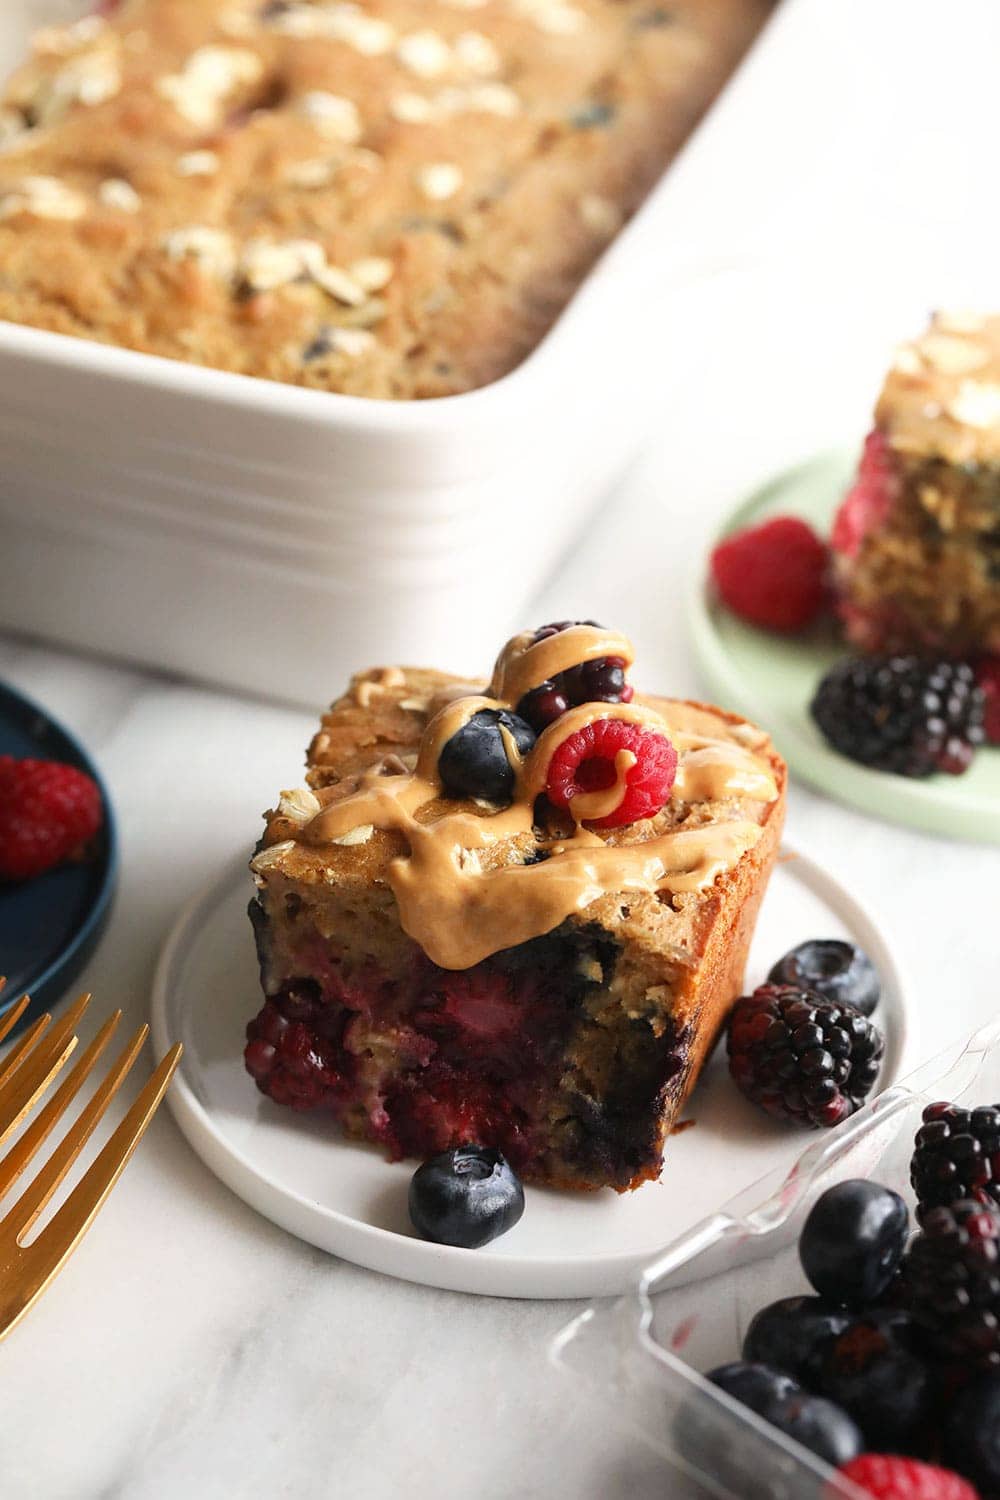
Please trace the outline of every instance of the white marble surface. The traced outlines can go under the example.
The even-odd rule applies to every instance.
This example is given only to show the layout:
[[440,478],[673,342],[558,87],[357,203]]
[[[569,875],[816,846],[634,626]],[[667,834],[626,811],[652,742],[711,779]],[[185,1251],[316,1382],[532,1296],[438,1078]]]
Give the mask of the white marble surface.
[[[164,1112],[70,1267],[3,1349],[5,1438],[0,1453],[3,1494],[49,1500],[265,1496],[505,1500],[509,1497],[652,1500],[675,1492],[659,1461],[547,1366],[546,1345],[573,1305],[505,1302],[438,1293],[379,1277],[325,1257],[264,1223],[219,1185],[191,1153]],[[975,188],[993,189],[992,66],[1000,40],[991,0],[836,0],[827,24],[851,28],[858,47],[847,74],[823,70],[823,36],[798,39],[811,71],[761,118],[761,137],[747,143],[745,170],[716,185],[719,237],[740,233],[750,259],[742,270],[690,294],[684,343],[668,353],[685,368],[647,450],[535,604],[534,619],[591,613],[620,625],[635,637],[644,679],[683,695],[699,687],[684,638],[682,600],[705,526],[735,495],[767,471],[863,427],[885,336],[918,323],[927,305],[975,296],[1000,305],[991,258],[1000,218]],[[300,759],[311,716],[5,637],[0,639],[0,675],[43,701],[86,739],[107,773],[122,825],[124,871],[111,927],[85,978],[103,1010],[120,1004],[136,1024],[144,1015],[155,955],[182,900],[254,832],[260,812]],[[996,917],[1000,854],[880,825],[795,785],[791,798],[789,835],[880,909],[914,979],[911,1005],[927,1053],[996,1011]],[[769,136],[780,159],[761,177],[760,141]]]

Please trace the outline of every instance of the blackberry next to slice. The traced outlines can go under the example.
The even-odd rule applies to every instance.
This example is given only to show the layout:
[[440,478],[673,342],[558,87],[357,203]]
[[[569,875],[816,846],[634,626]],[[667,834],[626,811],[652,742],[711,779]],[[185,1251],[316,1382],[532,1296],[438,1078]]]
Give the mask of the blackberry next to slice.
[[984,742],[984,700],[972,668],[964,662],[927,660],[914,656],[849,657],[836,664],[822,679],[811,704],[811,714],[829,744],[842,755],[867,766],[911,777],[924,777],[940,771],[958,775],[969,768],[976,748]]
[[811,992],[794,986],[767,984],[737,1001],[730,1019],[727,1038],[731,1074],[743,1093],[771,1116],[819,1128],[835,1126],[859,1108],[875,1086],[885,1040],[880,1030],[854,1007],[823,1000]]

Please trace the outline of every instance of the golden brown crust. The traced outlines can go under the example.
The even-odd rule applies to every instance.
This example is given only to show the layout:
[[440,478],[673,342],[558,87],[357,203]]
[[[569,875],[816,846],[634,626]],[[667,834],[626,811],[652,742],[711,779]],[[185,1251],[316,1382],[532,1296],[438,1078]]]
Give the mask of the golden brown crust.
[[472,7],[449,0],[370,0],[363,10],[335,1],[274,5],[262,0],[128,0],[108,19],[40,33],[35,55],[10,81],[0,105],[0,318],[231,371],[366,396],[409,398],[449,394],[486,384],[514,368],[538,342],[597,257],[682,144],[763,22],[772,0],[585,0],[486,0]]

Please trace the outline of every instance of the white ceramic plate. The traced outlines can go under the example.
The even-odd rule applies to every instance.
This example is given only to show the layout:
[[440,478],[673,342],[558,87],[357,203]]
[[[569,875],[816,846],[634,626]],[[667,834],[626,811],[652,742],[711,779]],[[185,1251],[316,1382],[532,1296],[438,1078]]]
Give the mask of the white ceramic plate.
[[[413,1163],[388,1164],[378,1149],[340,1139],[329,1120],[292,1114],[261,1096],[242,1069],[243,1028],[262,1003],[246,906],[253,889],[242,856],[182,914],[161,955],[153,992],[152,1025],[158,1051],[182,1040],[186,1051],[168,1099],[181,1130],[212,1171],[251,1206],[298,1237],[363,1266],[427,1285],[480,1294],[538,1298],[589,1297],[623,1293],[660,1249],[763,1174],[792,1164],[813,1136],[768,1120],[742,1099],[728,1078],[724,1057],[718,1051],[687,1109],[695,1124],[670,1142],[662,1178],[631,1193],[572,1194],[528,1187],[525,1214],[514,1230],[486,1250],[468,1251],[432,1244],[417,1237],[408,1223],[407,1194]],[[844,888],[805,858],[785,850],[764,904],[746,977],[751,985],[761,982],[771,964],[788,948],[809,937],[849,936],[871,955],[883,978],[884,997],[878,1015],[888,1038],[882,1087],[899,1075],[905,1049],[912,1061],[913,1036],[904,1016],[901,976],[879,927]]]

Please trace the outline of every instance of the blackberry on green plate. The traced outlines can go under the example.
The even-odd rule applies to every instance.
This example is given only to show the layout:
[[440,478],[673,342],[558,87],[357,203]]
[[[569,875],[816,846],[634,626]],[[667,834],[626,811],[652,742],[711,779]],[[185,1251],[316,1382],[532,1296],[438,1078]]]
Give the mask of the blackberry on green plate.
[[873,656],[842,659],[824,676],[811,703],[811,714],[830,746],[847,758],[869,767],[917,779],[937,773],[961,774],[970,766],[976,749],[984,742],[984,697],[971,666],[964,662],[927,660],[916,656]]

